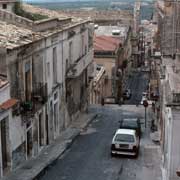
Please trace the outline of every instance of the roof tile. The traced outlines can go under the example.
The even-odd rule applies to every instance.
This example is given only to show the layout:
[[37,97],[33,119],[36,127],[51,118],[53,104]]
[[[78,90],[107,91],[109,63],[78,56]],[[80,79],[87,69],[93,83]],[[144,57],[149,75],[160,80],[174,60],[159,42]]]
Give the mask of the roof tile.
[[12,98],[8,100],[0,105],[0,109],[6,110],[12,107],[19,102],[17,101],[19,100]]
[[94,41],[94,50],[97,51],[112,51],[112,52],[116,51],[116,48],[117,50],[120,44],[121,46],[121,39],[116,37],[106,36],[102,35],[104,36],[95,36]]

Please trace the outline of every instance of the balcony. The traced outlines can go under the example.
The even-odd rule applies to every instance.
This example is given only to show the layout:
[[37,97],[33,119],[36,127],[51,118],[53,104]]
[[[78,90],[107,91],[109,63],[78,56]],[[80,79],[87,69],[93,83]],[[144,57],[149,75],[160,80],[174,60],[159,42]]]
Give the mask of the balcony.
[[75,78],[79,76],[87,67],[92,61],[93,59],[93,52],[94,52],[92,48],[88,53],[79,59],[73,64],[71,64],[67,71],[67,78]]
[[32,116],[35,113],[40,109],[42,108],[42,107],[47,101],[48,96],[47,91],[47,83],[33,83],[33,89],[32,93],[31,98],[30,100],[21,102],[21,107],[20,105],[21,113],[22,115],[26,114],[27,116],[28,114]]
[[47,83],[34,83],[33,85],[32,100],[34,102],[39,102],[43,104],[47,101],[48,94],[47,91]]

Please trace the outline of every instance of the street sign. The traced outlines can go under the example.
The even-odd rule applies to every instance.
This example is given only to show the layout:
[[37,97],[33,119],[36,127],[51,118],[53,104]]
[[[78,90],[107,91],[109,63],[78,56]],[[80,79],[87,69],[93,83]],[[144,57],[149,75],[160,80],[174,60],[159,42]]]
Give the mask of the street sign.
[[146,109],[148,106],[148,101],[146,100],[143,101],[143,106],[145,107],[145,129],[147,125],[146,124],[147,124],[146,120],[147,122],[146,117]]
[[148,107],[148,102],[149,101],[145,100],[143,101],[143,105],[145,108]]

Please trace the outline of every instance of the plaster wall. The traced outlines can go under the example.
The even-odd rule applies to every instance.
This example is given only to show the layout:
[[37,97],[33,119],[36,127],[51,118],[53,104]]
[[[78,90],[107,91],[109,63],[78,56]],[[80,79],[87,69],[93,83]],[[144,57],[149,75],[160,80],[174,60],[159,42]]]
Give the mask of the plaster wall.
[[4,103],[6,101],[10,98],[10,88],[9,84],[5,85],[4,87],[0,88],[0,104]]

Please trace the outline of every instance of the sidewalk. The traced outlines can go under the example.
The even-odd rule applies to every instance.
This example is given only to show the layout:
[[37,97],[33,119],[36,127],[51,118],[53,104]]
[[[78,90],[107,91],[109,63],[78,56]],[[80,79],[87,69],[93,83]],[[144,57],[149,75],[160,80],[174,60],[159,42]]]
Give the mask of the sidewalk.
[[156,145],[146,145],[143,150],[144,156],[142,172],[142,177],[147,180],[162,180],[161,165],[161,156],[160,147]]
[[43,149],[38,156],[27,161],[15,170],[13,171],[6,177],[1,178],[0,180],[31,180],[35,179],[42,173],[60,157],[72,144],[75,139],[80,133],[82,129],[86,128],[91,121],[95,118],[96,118],[97,114],[91,113],[87,114],[81,114],[79,118],[75,121],[61,134],[59,138],[54,141],[54,142]]
[[148,120],[147,125],[147,129],[146,133],[148,134],[146,142],[144,145],[143,150],[143,165],[142,172],[141,176],[143,177],[147,180],[162,180],[161,163],[161,149],[159,144],[152,139],[152,134],[150,129],[152,117],[152,110],[150,106],[148,109],[147,116]]

